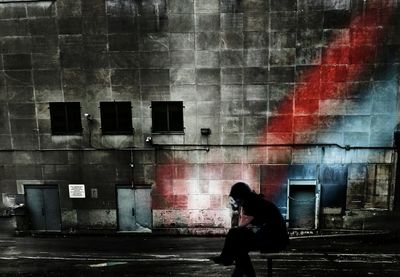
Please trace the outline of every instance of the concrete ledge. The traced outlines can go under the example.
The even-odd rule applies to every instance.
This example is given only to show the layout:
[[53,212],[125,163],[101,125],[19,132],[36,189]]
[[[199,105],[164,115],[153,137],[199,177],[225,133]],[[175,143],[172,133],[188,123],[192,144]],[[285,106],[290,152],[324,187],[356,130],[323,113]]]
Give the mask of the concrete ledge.
[[153,233],[155,234],[164,235],[185,235],[204,236],[219,236],[226,235],[230,229],[226,228],[219,228],[201,227],[195,228],[191,227],[193,228],[157,228],[153,229]]

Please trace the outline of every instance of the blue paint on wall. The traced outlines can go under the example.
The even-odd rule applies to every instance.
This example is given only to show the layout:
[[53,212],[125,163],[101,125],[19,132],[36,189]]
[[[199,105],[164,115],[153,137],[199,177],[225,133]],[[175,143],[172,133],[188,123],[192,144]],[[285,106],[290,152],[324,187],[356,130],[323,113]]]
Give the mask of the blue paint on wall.
[[347,180],[348,170],[348,166],[345,164],[322,164],[320,173],[321,193],[321,207],[340,207],[345,208],[346,204]]

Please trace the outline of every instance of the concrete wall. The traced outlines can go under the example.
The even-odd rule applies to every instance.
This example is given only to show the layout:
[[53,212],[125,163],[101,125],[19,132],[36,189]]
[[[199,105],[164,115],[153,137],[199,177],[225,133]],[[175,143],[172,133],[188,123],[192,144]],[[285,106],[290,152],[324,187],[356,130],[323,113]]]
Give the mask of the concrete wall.
[[[0,4],[0,186],[0,191],[6,194],[22,193],[17,189],[24,183],[59,183],[64,228],[115,228],[115,185],[135,181],[153,185],[153,227],[195,232],[224,231],[230,224],[230,214],[227,208],[227,194],[232,183],[241,180],[248,182],[257,190],[276,200],[284,212],[284,195],[287,178],[316,178],[322,185],[322,191],[335,191],[335,187],[324,176],[323,169],[333,165],[344,168],[346,178],[339,182],[340,190],[337,201],[327,201],[321,210],[321,221],[326,228],[352,228],[345,210],[390,209],[393,201],[394,173],[393,133],[398,123],[398,76],[399,50],[397,1],[303,0],[59,0],[52,2]],[[184,135],[157,135],[151,133],[151,102],[157,100],[184,101]],[[81,103],[83,134],[79,136],[51,136],[48,101],[77,101]],[[101,135],[99,101],[131,101],[134,134],[127,136]],[[99,198],[77,202],[67,197],[67,183],[86,183],[88,189],[99,188]],[[314,167],[314,173],[291,174],[291,168]],[[211,135],[207,137],[200,135],[200,128],[211,128]],[[94,121],[90,126],[84,117],[84,113],[92,114]],[[153,146],[145,142],[147,136],[153,137]],[[129,166],[132,159],[135,165],[133,174]]]

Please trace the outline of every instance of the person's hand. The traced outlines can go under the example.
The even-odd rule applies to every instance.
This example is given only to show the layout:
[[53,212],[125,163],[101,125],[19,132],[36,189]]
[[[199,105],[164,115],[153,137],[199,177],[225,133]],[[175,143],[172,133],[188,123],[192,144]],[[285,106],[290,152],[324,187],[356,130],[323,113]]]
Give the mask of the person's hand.
[[254,217],[253,216],[249,216],[242,213],[240,217],[239,224],[239,226],[246,226],[250,224],[251,224],[252,221]]

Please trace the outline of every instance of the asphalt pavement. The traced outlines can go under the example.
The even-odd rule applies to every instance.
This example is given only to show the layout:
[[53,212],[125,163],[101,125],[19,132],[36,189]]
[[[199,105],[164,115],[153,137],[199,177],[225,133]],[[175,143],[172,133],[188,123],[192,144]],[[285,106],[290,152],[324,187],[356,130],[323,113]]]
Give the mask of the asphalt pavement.
[[[223,244],[224,237],[163,236],[159,235],[115,235],[111,236],[26,236],[22,237],[8,236],[0,236],[0,276],[103,276],[144,276],[148,277],[171,276],[201,276],[214,277],[231,276],[232,266],[225,267],[214,264],[207,258],[218,254]],[[286,251],[278,254],[273,260],[273,276],[396,276],[400,276],[400,237],[395,234],[353,234],[351,235],[336,235],[301,237],[292,237],[290,245]],[[257,252],[252,252],[251,256],[258,276],[267,276],[265,255]]]

